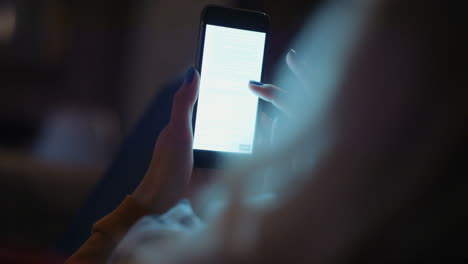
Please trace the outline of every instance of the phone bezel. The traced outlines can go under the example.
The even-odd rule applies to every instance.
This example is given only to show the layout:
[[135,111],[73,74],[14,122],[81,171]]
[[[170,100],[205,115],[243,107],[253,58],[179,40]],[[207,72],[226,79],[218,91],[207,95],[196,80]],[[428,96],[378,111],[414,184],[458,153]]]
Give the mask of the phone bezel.
[[[262,12],[233,8],[229,8],[213,5],[209,5],[203,9],[200,21],[200,27],[198,39],[198,48],[195,68],[201,73],[202,67],[203,54],[206,26],[208,24],[221,26],[248,30],[262,32],[266,33],[264,52],[263,57],[265,58],[269,42],[270,20],[268,15]],[[202,150],[194,149],[194,163],[195,167],[208,168],[218,167],[222,164],[221,161],[225,159],[234,160],[240,160],[249,159],[256,150],[256,143],[258,139],[258,128],[260,121],[260,98],[257,109],[256,127],[255,128],[252,154],[226,152]],[[194,106],[193,117],[193,132],[195,132],[196,124],[196,117],[198,100]],[[261,81],[263,81],[264,73],[265,59],[263,59]]]

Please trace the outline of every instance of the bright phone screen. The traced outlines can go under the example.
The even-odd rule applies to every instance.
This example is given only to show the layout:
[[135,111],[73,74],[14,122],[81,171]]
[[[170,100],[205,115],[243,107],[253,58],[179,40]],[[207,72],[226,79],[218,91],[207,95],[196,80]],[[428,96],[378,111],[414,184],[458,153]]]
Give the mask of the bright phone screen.
[[214,151],[241,153],[252,153],[257,113],[258,99],[248,88],[249,80],[260,81],[263,61],[266,33],[219,26],[207,24],[206,27],[202,61],[202,67],[194,137],[194,149]]

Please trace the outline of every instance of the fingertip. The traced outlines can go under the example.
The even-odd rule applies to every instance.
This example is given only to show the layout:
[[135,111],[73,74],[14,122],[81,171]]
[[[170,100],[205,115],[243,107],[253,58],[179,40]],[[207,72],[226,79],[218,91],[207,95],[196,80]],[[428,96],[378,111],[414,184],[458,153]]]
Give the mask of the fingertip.
[[261,85],[256,84],[251,81],[250,83],[249,81],[249,86],[250,90],[254,92],[256,94],[257,94],[262,92],[262,88],[263,84]]
[[289,66],[294,66],[296,62],[296,58],[297,54],[295,50],[294,49],[290,49],[286,56],[286,61]]
[[175,95],[175,100],[179,102],[184,102],[181,104],[185,104],[192,105],[196,100],[198,96],[199,82],[199,75],[197,70],[192,66],[190,66],[187,70],[184,76],[184,81],[183,83]]
[[197,70],[192,66],[190,66],[185,75],[184,81],[184,85],[190,87],[194,86],[194,89],[198,89],[198,85],[200,77],[200,76]]
[[250,84],[249,87],[251,91],[252,91],[254,95],[262,99],[270,102],[272,100],[271,89],[270,89],[271,87],[264,85],[260,86],[258,85]]
[[193,67],[195,74],[195,79],[199,79],[200,75],[197,69]]
[[263,86],[264,84],[260,82],[252,80],[250,80],[249,83],[250,85],[259,86]]
[[196,74],[196,71],[194,67],[192,66],[190,66],[187,70],[185,74],[184,82],[187,84],[191,84]]
[[195,86],[198,91],[198,89],[200,79],[200,75],[198,71],[194,68],[194,77],[191,84]]

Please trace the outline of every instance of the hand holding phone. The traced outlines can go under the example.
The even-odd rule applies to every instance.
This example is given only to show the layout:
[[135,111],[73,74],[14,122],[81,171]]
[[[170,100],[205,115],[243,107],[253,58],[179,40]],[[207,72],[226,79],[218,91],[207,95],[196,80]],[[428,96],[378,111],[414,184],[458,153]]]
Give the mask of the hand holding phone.
[[[224,126],[225,132],[220,134],[225,136],[226,142],[244,142],[253,146],[258,112],[258,98],[249,91],[248,86],[249,80],[260,80],[266,43],[268,19],[264,14],[237,10],[210,7],[205,9],[202,21],[200,40],[200,50],[198,59],[197,68],[205,70],[210,69],[209,64],[215,62],[209,71],[204,71],[206,78],[203,87],[212,89],[207,89],[202,92],[198,88],[202,80],[196,70],[188,70],[184,83],[175,96],[170,121],[158,138],[151,163],[146,175],[132,194],[133,198],[144,207],[156,213],[162,213],[181,198],[187,190],[189,181],[199,186],[210,179],[203,177],[191,181],[194,157],[199,167],[212,167],[218,153],[231,151],[236,154],[247,155],[252,153],[253,147],[241,147],[239,143],[238,148],[229,149],[226,145],[216,147],[210,139],[211,127],[209,122],[217,119],[210,115],[211,104],[222,98],[217,93],[232,93],[236,96],[224,96],[222,102],[227,105],[230,101],[234,101],[233,108],[220,106],[213,112],[222,118],[217,126]],[[204,44],[212,45],[220,42],[224,43],[226,49],[214,49],[215,53],[205,56],[212,60],[205,61],[203,56]],[[202,109],[205,105],[209,108],[203,115],[197,114],[196,107],[192,110],[196,97],[197,92],[204,94],[198,104]],[[232,127],[245,134],[242,138],[229,131],[229,123],[235,124],[234,120],[238,120],[237,125],[242,127]],[[251,61],[251,70],[233,69],[229,70],[229,67],[241,67],[239,61]],[[192,127],[195,117],[199,120],[195,129],[195,152],[192,151]],[[235,110],[240,108],[247,109],[246,103],[249,110],[229,113],[230,109]],[[232,47],[235,42],[225,41],[230,38],[237,41],[236,47]],[[217,81],[221,84],[215,87],[208,84]],[[225,70],[222,76],[216,68],[222,69],[221,65]],[[221,36],[225,40],[215,40]],[[248,51],[252,46],[257,47],[253,50]],[[226,19],[227,14],[234,15]],[[212,90],[217,87],[224,90]],[[206,32],[208,24],[213,26],[208,27],[208,33]],[[228,65],[224,62],[235,62]],[[208,41],[204,42],[206,34]],[[244,58],[236,57],[249,55]],[[231,52],[226,54],[230,47]],[[235,87],[233,83],[240,85]],[[206,130],[200,129],[204,126]]]
[[199,85],[199,75],[195,69],[191,68],[186,73],[184,82],[174,96],[170,118],[169,122],[159,135],[156,142],[152,158],[147,171],[142,180],[132,194],[135,201],[150,212],[161,214],[176,204],[184,195],[190,182],[193,169],[193,156],[192,147],[193,139],[192,124],[192,112],[197,96]]

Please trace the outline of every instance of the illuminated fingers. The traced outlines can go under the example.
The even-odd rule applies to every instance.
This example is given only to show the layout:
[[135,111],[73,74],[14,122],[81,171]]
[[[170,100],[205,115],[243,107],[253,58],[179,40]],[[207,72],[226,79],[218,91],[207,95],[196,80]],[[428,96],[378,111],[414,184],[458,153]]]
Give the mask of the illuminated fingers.
[[249,87],[253,93],[263,100],[270,102],[278,108],[284,112],[286,112],[287,108],[285,104],[286,104],[287,92],[284,90],[274,85],[268,84],[264,84],[257,82],[252,81],[249,83]]

